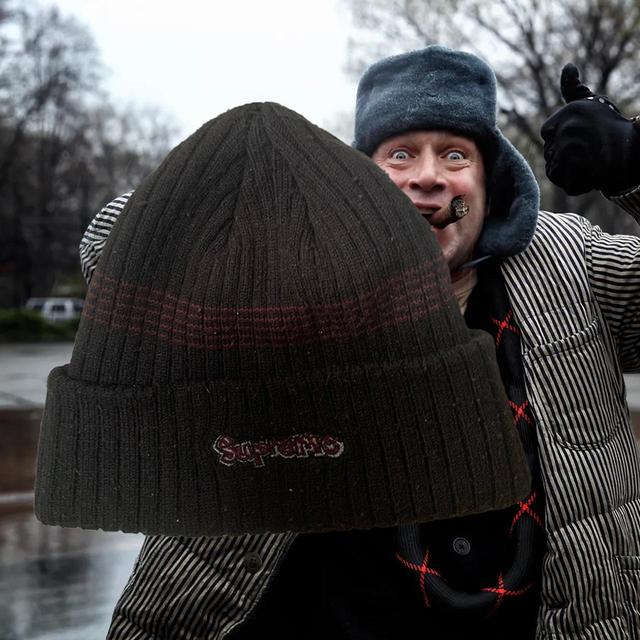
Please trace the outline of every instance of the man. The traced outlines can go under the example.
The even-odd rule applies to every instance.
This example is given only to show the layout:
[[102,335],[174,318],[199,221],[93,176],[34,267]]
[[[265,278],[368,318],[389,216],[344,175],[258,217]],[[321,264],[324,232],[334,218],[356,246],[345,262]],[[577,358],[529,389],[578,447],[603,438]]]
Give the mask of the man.
[[[625,640],[640,637],[640,463],[624,398],[622,371],[639,370],[640,239],[605,234],[577,215],[538,213],[537,185],[524,160],[499,131],[495,122],[495,79],[491,70],[477,57],[437,46],[380,61],[366,72],[359,84],[354,144],[384,169],[433,229],[448,264],[457,298],[468,325],[493,334],[508,401],[534,478],[531,493],[509,510],[389,529],[326,534],[261,536],[240,543],[252,550],[246,580],[220,587],[225,571],[240,558],[229,539],[148,538],[114,615],[109,638],[165,637],[253,638],[258,637],[406,638],[417,634],[430,638],[549,638]],[[634,216],[640,214],[640,137],[636,125],[622,117],[609,99],[589,93],[570,66],[563,74],[563,94],[570,103],[543,126],[548,176],[573,194],[597,188]],[[91,245],[107,234],[94,224],[84,245]]]

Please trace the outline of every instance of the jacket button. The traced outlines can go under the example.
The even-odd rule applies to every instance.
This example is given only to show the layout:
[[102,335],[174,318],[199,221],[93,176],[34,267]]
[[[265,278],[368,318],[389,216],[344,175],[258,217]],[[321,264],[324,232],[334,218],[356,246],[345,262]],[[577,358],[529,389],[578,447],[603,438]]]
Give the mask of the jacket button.
[[453,542],[453,549],[458,555],[465,556],[469,554],[471,550],[471,545],[469,541],[465,538],[461,537],[456,537]]
[[243,566],[246,571],[253,574],[258,572],[262,567],[263,563],[262,559],[259,554],[252,552],[246,554],[243,559]]

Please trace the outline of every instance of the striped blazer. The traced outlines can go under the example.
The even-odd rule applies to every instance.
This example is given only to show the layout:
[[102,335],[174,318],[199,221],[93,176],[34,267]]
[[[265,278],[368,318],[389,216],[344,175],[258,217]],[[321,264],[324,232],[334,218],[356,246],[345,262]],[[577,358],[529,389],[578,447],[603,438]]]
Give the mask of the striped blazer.
[[[542,601],[538,617],[537,640],[640,640],[640,454],[631,429],[622,372],[640,370],[640,238],[608,235],[578,215],[541,213],[533,241],[526,251],[501,262],[505,283],[520,330],[527,391],[535,415],[546,502],[547,549],[543,564]],[[216,538],[147,537],[123,593],[116,606],[108,636],[111,640],[178,638],[222,640],[246,620],[271,581],[296,534],[288,533]],[[105,207],[90,226],[81,245],[83,271],[89,280],[107,234],[126,202],[128,194]],[[617,202],[635,217],[640,215],[640,189]]]

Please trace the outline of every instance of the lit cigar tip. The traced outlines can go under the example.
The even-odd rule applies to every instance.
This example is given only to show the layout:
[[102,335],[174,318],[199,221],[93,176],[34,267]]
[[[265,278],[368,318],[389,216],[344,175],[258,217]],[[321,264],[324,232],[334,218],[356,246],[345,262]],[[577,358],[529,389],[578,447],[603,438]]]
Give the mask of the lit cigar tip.
[[459,220],[467,215],[470,211],[469,206],[464,199],[465,198],[461,195],[454,197],[451,202],[449,206],[449,210],[450,216],[453,220]]

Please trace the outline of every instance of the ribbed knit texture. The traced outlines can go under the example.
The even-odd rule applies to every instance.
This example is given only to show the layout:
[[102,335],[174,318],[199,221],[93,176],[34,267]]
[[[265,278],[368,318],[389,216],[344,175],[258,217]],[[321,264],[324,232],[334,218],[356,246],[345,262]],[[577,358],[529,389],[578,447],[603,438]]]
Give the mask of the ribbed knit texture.
[[132,196],[110,234],[90,286],[70,365],[52,370],[42,426],[36,489],[36,513],[45,523],[150,533],[197,535],[362,528],[442,518],[507,506],[528,492],[529,477],[521,446],[511,424],[490,338],[468,331],[456,307],[445,265],[431,231],[402,193],[365,157],[284,107],[268,103],[242,106],[211,121],[177,147]]

